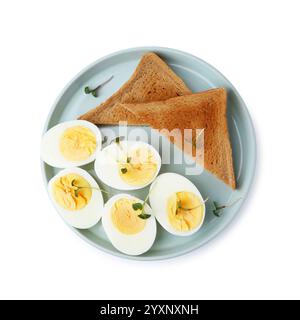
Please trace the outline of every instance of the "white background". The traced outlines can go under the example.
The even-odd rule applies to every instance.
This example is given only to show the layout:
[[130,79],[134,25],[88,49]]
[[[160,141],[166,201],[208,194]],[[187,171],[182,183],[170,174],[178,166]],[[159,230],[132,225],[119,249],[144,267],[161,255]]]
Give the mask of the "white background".
[[[299,92],[300,56],[299,37],[300,23],[298,1],[140,1],[0,1],[0,78],[1,106],[0,136],[1,140],[0,195],[0,298],[85,298],[100,299],[175,298],[180,299],[241,298],[300,298],[300,200],[299,173],[300,159],[299,126],[300,109]],[[256,129],[258,148],[257,171],[250,195],[237,218],[222,234],[196,252],[168,261],[145,263],[123,260],[100,252],[77,237],[62,221],[51,205],[44,187],[40,170],[39,149],[41,132],[51,105],[65,84],[86,65],[107,54],[125,48],[146,45],[173,47],[196,55],[215,66],[236,86],[248,106]]]

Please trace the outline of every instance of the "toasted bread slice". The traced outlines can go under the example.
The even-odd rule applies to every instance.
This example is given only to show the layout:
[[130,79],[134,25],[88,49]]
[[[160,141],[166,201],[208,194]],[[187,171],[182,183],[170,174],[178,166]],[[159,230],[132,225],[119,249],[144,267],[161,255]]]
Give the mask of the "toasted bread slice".
[[191,93],[191,92],[180,77],[175,74],[168,65],[155,54],[150,52],[144,55],[130,79],[115,93],[108,99],[97,107],[80,116],[79,119],[86,120],[98,124],[103,123],[103,119],[107,120],[110,116],[111,108],[117,103],[137,103],[154,101],[165,100],[173,97],[185,95]]
[[[231,147],[228,130],[226,113],[227,99],[226,90],[222,88],[218,88],[198,93],[192,94],[185,96],[169,99],[165,101],[154,102],[139,104],[117,104],[112,111],[116,119],[127,121],[129,125],[147,125],[159,130],[166,129],[170,132],[174,129],[179,129],[183,138],[184,129],[193,129],[194,133],[198,129],[204,129],[204,167],[223,181],[233,189],[235,189],[236,185],[233,164]],[[179,147],[186,152],[193,156],[194,149],[181,145]],[[166,135],[174,143],[174,136]],[[190,141],[194,147],[195,141]]]

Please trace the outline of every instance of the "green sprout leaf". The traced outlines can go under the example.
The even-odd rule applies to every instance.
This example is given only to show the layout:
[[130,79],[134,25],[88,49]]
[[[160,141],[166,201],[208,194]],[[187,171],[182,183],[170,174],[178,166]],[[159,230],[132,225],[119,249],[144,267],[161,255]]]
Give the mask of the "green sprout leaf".
[[223,213],[223,209],[227,208],[228,207],[230,206],[224,205],[220,206],[216,206],[214,210],[213,208],[213,212],[215,216],[220,217]]
[[144,213],[142,213],[139,215],[137,216],[140,218],[144,220],[145,220],[151,217],[151,215],[149,214],[147,214],[143,212]]
[[104,136],[103,141],[102,139],[102,144],[105,144],[106,143],[108,138],[106,137],[108,136]]
[[176,207],[176,211],[175,213],[177,216],[179,209],[183,208],[182,207],[182,203],[181,200],[178,200],[177,203]]
[[143,210],[143,205],[144,204],[140,203],[136,202],[138,203],[134,203],[133,202],[132,207],[135,211],[139,210]]
[[127,172],[127,168],[121,168],[121,170],[122,174],[128,173]]
[[111,140],[111,143],[115,142],[117,144],[121,144],[119,143],[125,139],[125,137],[123,136],[119,136]]
[[90,94],[91,92],[90,88],[89,88],[87,85],[84,89],[85,94]]
[[182,207],[182,203],[180,199],[178,202],[177,200],[177,209],[181,209]]
[[140,210],[141,210],[141,213],[137,216],[140,218],[144,220],[150,218],[151,216],[151,215],[146,213],[144,210],[145,202],[143,204],[138,202],[137,203],[133,203],[132,206],[132,207],[135,211]]

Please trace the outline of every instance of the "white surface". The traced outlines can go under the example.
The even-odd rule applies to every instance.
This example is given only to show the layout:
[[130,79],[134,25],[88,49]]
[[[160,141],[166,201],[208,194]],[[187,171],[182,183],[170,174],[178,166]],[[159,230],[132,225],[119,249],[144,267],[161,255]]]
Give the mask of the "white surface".
[[[45,2],[28,0],[0,2],[0,28],[1,50],[0,70],[1,104],[1,171],[0,298],[91,298],[95,299],[132,298],[300,298],[300,253],[299,166],[300,160],[298,127],[300,115],[299,89],[300,53],[299,40],[299,1],[152,1],[151,5],[137,1],[53,1]],[[238,216],[227,230],[214,240],[194,253],[168,261],[148,263],[123,260],[100,252],[83,241],[65,225],[52,206],[42,182],[39,159],[41,134],[45,119],[54,100],[65,84],[86,65],[104,55],[120,49],[143,45],[157,45],[177,48],[195,54],[213,65],[226,75],[239,91],[249,108],[256,130],[258,147],[257,174],[249,197]]]

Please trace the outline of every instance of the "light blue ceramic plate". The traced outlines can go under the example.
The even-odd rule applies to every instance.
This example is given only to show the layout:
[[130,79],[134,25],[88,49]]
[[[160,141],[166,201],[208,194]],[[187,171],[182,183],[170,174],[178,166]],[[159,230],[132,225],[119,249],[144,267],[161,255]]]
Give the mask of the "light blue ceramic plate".
[[[177,237],[168,233],[158,225],[157,237],[153,246],[147,253],[136,257],[128,256],[117,251],[108,240],[100,222],[92,228],[87,230],[81,230],[73,229],[79,236],[98,248],[113,255],[140,260],[153,260],[169,258],[184,254],[198,248],[222,231],[231,221],[238,212],[248,193],[255,170],[256,150],[254,129],[247,109],[239,94],[230,82],[217,70],[202,60],[187,53],[172,49],[156,47],[142,47],[129,49],[114,53],[95,62],[79,73],[63,90],[52,107],[45,125],[45,131],[57,124],[64,121],[75,119],[79,116],[106,99],[112,94],[131,76],[141,57],[146,52],[152,51],[158,53],[184,81],[193,92],[197,92],[216,87],[225,87],[228,92],[228,122],[233,152],[234,166],[237,182],[237,190],[233,191],[205,170],[200,176],[189,176],[188,178],[198,187],[204,198],[208,197],[221,204],[229,203],[242,196],[242,200],[231,207],[225,209],[222,216],[218,218],[212,212],[212,202],[207,203],[205,222],[202,228],[195,234],[189,237]],[[83,89],[86,85],[94,86],[106,79],[111,75],[115,77],[99,92],[98,99],[84,94]],[[58,170],[43,163],[42,169],[46,184]],[[169,171],[184,174],[183,165],[162,165],[161,173]],[[97,178],[93,169],[93,164],[82,167],[91,173],[98,182],[101,187],[106,188]],[[148,188],[137,191],[129,192],[143,199],[148,192]],[[116,190],[110,190],[114,193],[120,193]]]

